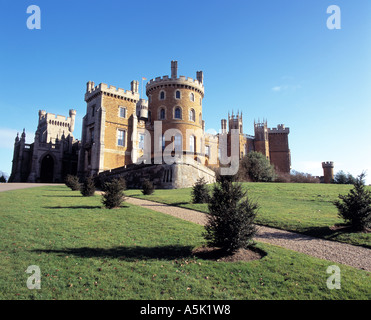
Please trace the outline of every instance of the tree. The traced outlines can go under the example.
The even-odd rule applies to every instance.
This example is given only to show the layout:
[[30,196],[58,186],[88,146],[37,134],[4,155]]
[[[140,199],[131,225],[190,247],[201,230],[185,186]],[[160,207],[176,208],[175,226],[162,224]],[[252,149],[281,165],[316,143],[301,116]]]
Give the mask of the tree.
[[363,231],[371,227],[371,193],[369,189],[366,189],[364,181],[365,173],[363,173],[357,177],[354,183],[354,186],[347,195],[339,195],[340,200],[336,200],[334,203],[338,210],[339,217],[343,219],[351,225],[354,230],[359,231]]
[[71,175],[67,175],[65,179],[65,183],[67,187],[74,191],[80,190],[80,185],[79,178],[76,176]]
[[334,183],[337,184],[353,184],[356,182],[356,178],[351,175],[350,173],[346,174],[345,173],[345,172],[341,170],[342,171],[337,172],[334,177]]
[[124,200],[125,197],[123,191],[125,187],[125,186],[122,181],[122,179],[113,179],[113,180],[104,184],[104,192],[102,195],[102,202],[105,207],[109,209],[119,207]]
[[199,178],[194,185],[191,192],[192,199],[192,203],[208,203],[210,197],[208,188],[205,180],[203,179],[205,178]]
[[254,151],[245,156],[241,159],[240,164],[238,175],[239,179],[243,181],[264,182],[272,182],[275,178],[275,171],[273,167],[270,163],[268,159],[262,153]]
[[205,231],[204,236],[207,241],[209,246],[220,247],[227,253],[233,253],[241,248],[247,248],[254,244],[252,239],[256,233],[256,228],[253,223],[257,213],[258,205],[250,200],[247,196],[247,192],[243,191],[241,183],[233,183],[233,178],[229,176],[220,176],[212,191],[209,207],[208,220],[205,226]]
[[142,193],[145,195],[149,195],[153,193],[155,189],[155,188],[152,182],[148,180],[144,180],[143,184],[142,185]]
[[95,193],[95,188],[94,179],[90,176],[86,178],[85,179],[81,187],[81,189],[80,191],[83,196],[88,197],[93,196]]
[[7,180],[3,174],[0,178],[0,183],[6,183],[7,181]]

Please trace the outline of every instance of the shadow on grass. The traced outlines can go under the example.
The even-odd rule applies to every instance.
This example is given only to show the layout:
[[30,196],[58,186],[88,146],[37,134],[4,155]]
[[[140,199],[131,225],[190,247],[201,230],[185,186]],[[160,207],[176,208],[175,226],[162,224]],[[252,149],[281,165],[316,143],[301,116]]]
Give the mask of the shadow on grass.
[[[88,206],[54,206],[44,207],[42,208],[49,209],[104,209],[106,208],[102,205],[103,206],[90,206],[86,205]],[[129,208],[129,206],[124,205],[120,206],[121,207],[110,209],[113,210],[123,208]]]
[[82,195],[80,194],[78,195],[43,195],[43,197],[53,197],[57,198],[66,197],[82,197]]
[[71,248],[51,250],[45,249],[31,250],[38,253],[47,253],[56,254],[60,256],[71,255],[77,256],[83,258],[118,258],[122,260],[131,261],[142,259],[140,260],[162,259],[171,260],[181,258],[192,257],[192,251],[193,247],[189,246],[184,246],[177,245],[173,246],[166,246],[144,247],[139,246],[131,247],[98,248],[91,248],[87,247],[77,248]]

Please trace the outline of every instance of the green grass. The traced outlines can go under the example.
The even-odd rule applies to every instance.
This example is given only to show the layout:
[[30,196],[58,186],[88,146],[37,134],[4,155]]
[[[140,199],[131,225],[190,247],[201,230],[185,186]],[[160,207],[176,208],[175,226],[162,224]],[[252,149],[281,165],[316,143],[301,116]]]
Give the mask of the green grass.
[[[326,272],[327,267],[335,263],[314,258],[282,248],[260,243],[258,247],[266,252],[266,256],[258,261],[227,263],[200,259],[193,256],[190,251],[203,243],[201,226],[143,208],[125,204],[121,208],[110,210],[101,208],[100,197],[83,198],[78,191],[71,191],[63,186],[52,186],[5,192],[0,193],[0,299],[176,299],[371,299],[370,273],[365,271],[341,265],[341,290],[329,290],[325,283],[329,276]],[[29,275],[25,271],[29,265],[38,265],[41,271],[41,290],[30,290],[25,286]]]
[[[327,239],[371,248],[371,233],[353,233],[342,230],[333,231],[329,229],[332,225],[345,223],[338,216],[337,210],[332,202],[338,199],[338,194],[347,194],[352,187],[348,185],[283,183],[243,183],[243,187],[248,191],[248,195],[260,205],[259,212],[256,221],[259,224],[302,233]],[[207,212],[207,204],[191,204],[191,188],[186,189],[156,190],[151,196],[145,196],[138,190],[127,190],[126,195],[183,207],[204,212]]]

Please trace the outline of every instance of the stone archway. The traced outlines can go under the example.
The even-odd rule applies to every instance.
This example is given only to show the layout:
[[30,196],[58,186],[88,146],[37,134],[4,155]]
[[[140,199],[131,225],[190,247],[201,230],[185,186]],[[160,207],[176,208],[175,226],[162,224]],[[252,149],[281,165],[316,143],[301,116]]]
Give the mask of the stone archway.
[[50,154],[46,154],[42,159],[41,163],[40,172],[40,180],[41,182],[46,183],[54,182],[54,177],[55,163],[53,158]]

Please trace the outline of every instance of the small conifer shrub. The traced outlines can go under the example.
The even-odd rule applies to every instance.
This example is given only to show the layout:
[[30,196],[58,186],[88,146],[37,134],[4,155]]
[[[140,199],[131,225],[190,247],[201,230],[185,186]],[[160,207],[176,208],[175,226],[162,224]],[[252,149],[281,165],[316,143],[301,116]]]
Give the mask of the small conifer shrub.
[[71,175],[70,174],[66,176],[65,181],[66,186],[70,188],[71,190],[76,191],[80,190],[80,185],[79,178],[77,176]]
[[88,197],[93,196],[95,193],[95,187],[94,180],[91,176],[85,178],[83,184],[81,185],[81,189],[80,191],[83,196]]
[[194,185],[191,192],[192,199],[192,203],[208,203],[210,197],[208,188],[206,182],[203,177],[201,178],[199,178]]
[[155,188],[152,182],[148,180],[144,180],[144,181],[142,185],[142,193],[145,195],[150,195],[154,192]]
[[241,248],[246,249],[255,244],[253,238],[257,231],[254,222],[258,209],[258,205],[249,199],[246,192],[242,190],[242,185],[239,183],[234,183],[232,177],[228,176],[220,176],[213,188],[208,207],[209,207],[208,220],[205,226],[204,236],[209,246],[222,248],[227,254],[231,254]]
[[109,209],[115,208],[119,207],[124,200],[125,199],[124,192],[123,192],[125,187],[122,181],[122,179],[114,179],[108,182],[105,182],[104,187],[104,192],[102,195],[102,202],[105,207]]
[[339,217],[343,219],[350,224],[352,228],[356,231],[365,231],[371,228],[371,192],[366,187],[364,181],[365,173],[360,174],[354,182],[354,186],[347,195],[339,195],[340,200],[336,200],[334,203],[338,210]]

